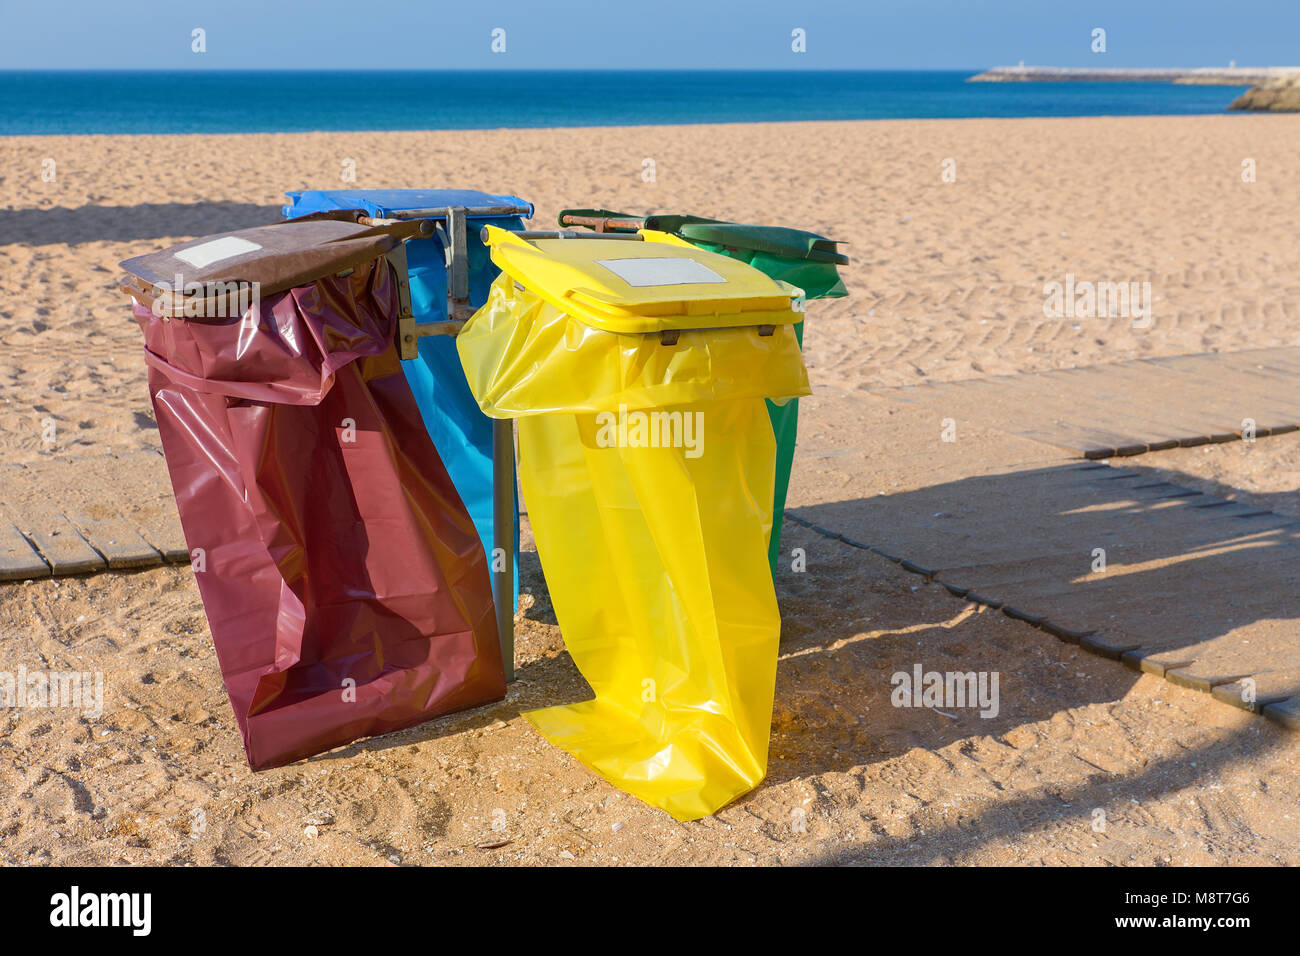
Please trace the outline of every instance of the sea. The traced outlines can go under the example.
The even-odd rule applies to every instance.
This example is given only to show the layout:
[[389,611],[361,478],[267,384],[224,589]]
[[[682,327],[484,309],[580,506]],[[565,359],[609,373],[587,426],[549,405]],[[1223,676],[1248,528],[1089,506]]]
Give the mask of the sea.
[[763,122],[770,121],[1125,115],[1220,114],[1245,87],[1106,82],[968,83],[972,71],[581,71],[85,72],[0,71],[0,135],[423,130]]

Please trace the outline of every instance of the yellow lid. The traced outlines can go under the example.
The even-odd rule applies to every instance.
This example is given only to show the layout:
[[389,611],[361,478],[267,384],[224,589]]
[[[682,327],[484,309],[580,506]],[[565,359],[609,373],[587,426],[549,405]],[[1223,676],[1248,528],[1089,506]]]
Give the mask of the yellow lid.
[[701,329],[794,324],[803,318],[795,308],[803,300],[797,288],[773,279],[739,260],[676,242],[659,241],[659,234],[646,233],[647,241],[590,238],[524,239],[500,227],[486,226],[492,260],[515,281],[592,328],[621,333],[650,333],[675,329]]

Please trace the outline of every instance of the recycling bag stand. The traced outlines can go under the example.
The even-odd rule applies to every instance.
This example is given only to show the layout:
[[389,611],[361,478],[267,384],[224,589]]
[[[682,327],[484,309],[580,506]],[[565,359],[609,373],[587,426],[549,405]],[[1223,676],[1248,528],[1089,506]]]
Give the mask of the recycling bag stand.
[[[513,610],[518,606],[519,511],[514,469],[514,447],[511,423],[495,422],[482,414],[465,381],[453,339],[465,322],[484,301],[497,272],[479,235],[481,227],[488,224],[514,230],[523,229],[522,219],[532,216],[533,206],[521,198],[466,190],[387,189],[290,191],[283,215],[291,219],[312,215],[348,215],[370,224],[426,221],[430,229],[406,243],[411,312],[403,317],[398,344],[404,372],[419,405],[425,425],[492,558],[494,588],[504,581],[508,586],[505,592],[494,591],[503,634],[513,631]],[[506,655],[507,677],[513,681],[513,654]]]
[[519,419],[521,483],[553,606],[570,655],[596,694],[593,700],[526,713],[541,733],[618,787],[683,820],[706,816],[757,785],[765,775],[781,621],[766,555],[771,530],[775,443],[764,400],[810,393],[795,334],[797,290],[732,259],[683,245],[573,233],[510,232],[489,227],[484,237],[502,274],[456,341],[470,387],[488,416]]
[[[602,209],[571,209],[560,212],[560,226],[580,226],[602,233],[619,234],[647,230],[669,234],[698,247],[744,261],[766,274],[803,290],[806,299],[841,297],[848,294],[836,268],[848,264],[848,258],[838,252],[838,242],[805,230],[737,223],[695,216],[662,214],[638,217]],[[768,555],[774,577],[779,562],[782,522],[793,463],[797,433],[798,401],[779,404],[769,401],[768,410],[778,445],[773,529]],[[795,328],[802,349],[803,322]]]
[[125,262],[122,284],[144,335],[151,397],[182,524],[231,704],[253,769],[278,766],[358,739],[408,727],[442,714],[502,699],[506,689],[486,555],[481,540],[426,431],[400,364],[395,340],[408,310],[403,241],[430,227],[425,223],[377,225],[322,217],[199,239]]

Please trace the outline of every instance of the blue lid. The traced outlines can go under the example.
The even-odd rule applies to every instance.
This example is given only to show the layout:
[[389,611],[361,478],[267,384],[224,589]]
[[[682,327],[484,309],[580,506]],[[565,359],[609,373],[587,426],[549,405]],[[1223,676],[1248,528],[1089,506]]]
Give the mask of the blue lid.
[[490,194],[473,190],[393,189],[363,189],[359,190],[302,190],[285,192],[291,203],[282,208],[285,218],[293,218],[318,212],[342,209],[365,209],[368,215],[377,218],[391,218],[393,214],[416,209],[512,205],[528,208],[527,219],[532,216],[534,205],[518,197]]

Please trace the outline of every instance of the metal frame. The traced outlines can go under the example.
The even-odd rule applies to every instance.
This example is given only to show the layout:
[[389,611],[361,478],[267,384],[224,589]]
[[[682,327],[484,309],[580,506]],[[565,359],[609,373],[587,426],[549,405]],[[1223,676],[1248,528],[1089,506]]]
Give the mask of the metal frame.
[[[446,207],[400,211],[390,219],[359,217],[358,221],[366,225],[382,225],[401,220],[438,219],[430,233],[443,242],[447,272],[447,317],[444,321],[420,325],[416,323],[411,307],[405,243],[388,254],[396,270],[401,304],[396,341],[400,359],[409,360],[418,357],[418,339],[432,335],[457,335],[475,311],[469,303],[467,221],[470,217],[493,216],[531,216],[531,208],[519,206],[487,206],[483,207]],[[503,666],[507,682],[515,681],[514,646],[514,605],[513,601],[514,553],[513,529],[518,518],[514,497],[515,452],[513,420],[493,418],[493,551],[503,556],[502,570],[494,570],[494,555],[487,555]]]
[[[468,301],[467,219],[471,216],[527,216],[531,211],[525,207],[453,207],[404,211],[396,219],[358,218],[365,225],[383,225],[394,221],[438,217],[433,233],[443,242],[447,272],[447,320],[418,326],[411,311],[405,243],[387,255],[397,271],[401,306],[396,340],[400,357],[405,361],[418,357],[418,339],[432,335],[457,335],[474,312]],[[493,483],[494,551],[504,555],[503,569],[490,572],[503,663],[507,682],[515,680],[513,594],[514,552],[512,536],[506,529],[513,530],[517,514],[513,495],[515,463],[514,424],[512,419],[493,419]],[[617,233],[568,230],[521,230],[512,233],[523,239],[609,239],[644,241],[638,233]],[[663,334],[665,344],[675,344],[678,331]],[[771,327],[760,327],[760,335],[771,335]],[[486,226],[480,234],[486,238]]]
[[[493,593],[503,660],[507,681],[514,681],[514,620],[511,605],[514,544],[503,530],[508,526],[513,529],[512,517],[517,518],[513,494],[513,479],[515,467],[513,419],[493,419],[493,486],[494,548],[505,556],[503,571],[492,572]],[[441,222],[434,229],[444,244],[448,274],[447,321],[417,326],[410,314],[409,284],[404,281],[398,286],[406,297],[401,315],[409,320],[407,328],[399,330],[399,347],[405,360],[408,346],[411,359],[417,354],[418,338],[428,335],[446,334],[457,335],[474,310],[468,305],[468,274],[466,236],[466,215],[480,214],[478,210],[451,206],[444,210],[408,211],[403,218],[416,218],[416,212],[441,214],[446,220],[446,229]],[[644,241],[644,236],[634,232],[597,232],[561,229],[512,231],[513,235],[526,240],[549,239]],[[527,215],[529,210],[517,207],[493,207],[493,215]],[[681,330],[668,330],[661,333],[662,345],[675,345]],[[759,336],[771,336],[775,326],[756,326]],[[405,276],[405,252],[402,248],[400,275]],[[486,242],[487,230],[485,226],[479,234]]]

